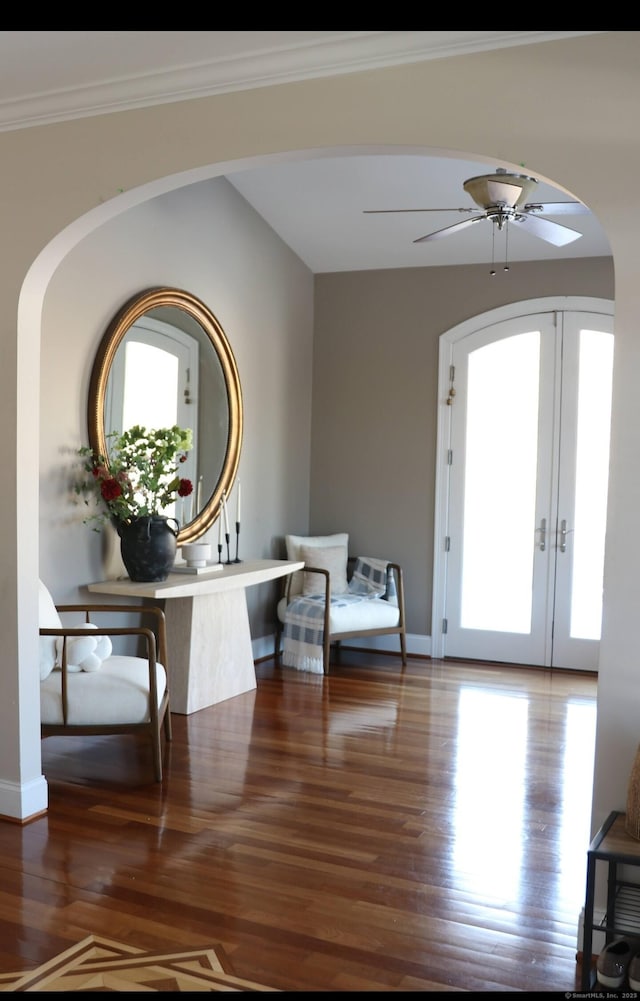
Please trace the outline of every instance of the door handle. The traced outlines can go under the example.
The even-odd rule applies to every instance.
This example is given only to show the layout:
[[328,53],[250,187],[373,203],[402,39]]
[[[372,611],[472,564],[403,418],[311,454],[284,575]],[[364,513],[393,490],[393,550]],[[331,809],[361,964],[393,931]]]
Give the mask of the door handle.
[[545,551],[546,547],[546,518],[542,518],[540,524],[539,533],[540,531],[540,540],[539,547],[540,551]]
[[566,520],[562,520],[561,523],[559,535],[560,535],[560,542],[558,547],[561,553],[565,553],[567,546],[567,537],[574,529],[568,529]]

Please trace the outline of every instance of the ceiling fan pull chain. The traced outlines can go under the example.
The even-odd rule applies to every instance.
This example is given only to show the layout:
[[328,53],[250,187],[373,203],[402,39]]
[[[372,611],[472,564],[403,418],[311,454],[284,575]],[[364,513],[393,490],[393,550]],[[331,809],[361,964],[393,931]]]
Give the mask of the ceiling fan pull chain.
[[505,225],[505,258],[504,271],[507,272],[509,271],[508,255],[509,228],[509,224],[508,221]]
[[492,254],[491,269],[489,273],[491,277],[496,275],[495,267],[495,226],[492,225]]

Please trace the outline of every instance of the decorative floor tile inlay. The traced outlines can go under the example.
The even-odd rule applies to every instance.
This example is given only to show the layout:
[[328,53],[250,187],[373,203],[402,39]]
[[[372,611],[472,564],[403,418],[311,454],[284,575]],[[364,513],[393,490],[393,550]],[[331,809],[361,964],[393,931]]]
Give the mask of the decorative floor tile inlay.
[[144,991],[200,992],[207,991],[262,991],[279,992],[273,988],[237,977],[230,972],[230,963],[221,946],[186,951],[168,952],[147,952],[97,936],[89,936],[51,960],[29,972],[0,974],[0,992],[35,991],[112,991],[121,992]]

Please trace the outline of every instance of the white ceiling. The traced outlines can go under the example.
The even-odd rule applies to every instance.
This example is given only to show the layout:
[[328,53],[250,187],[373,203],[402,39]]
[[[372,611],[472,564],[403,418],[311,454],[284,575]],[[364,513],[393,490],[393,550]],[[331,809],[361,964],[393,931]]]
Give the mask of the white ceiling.
[[[69,119],[302,79],[361,70],[594,32],[428,32],[84,31],[0,31],[0,132]],[[364,215],[365,208],[461,208],[475,205],[461,186],[466,178],[495,171],[496,164],[467,160],[445,160],[416,153],[351,150],[245,170],[228,177],[231,182],[314,273],[335,271],[492,262],[534,260],[607,255],[611,252],[601,227],[591,214],[550,219],[582,232],[581,238],[563,248],[554,247],[517,226],[509,226],[509,245],[487,220],[433,243],[413,244],[416,238],[469,217],[453,212]],[[567,194],[541,183],[535,193],[536,202],[567,200]]]
[[[364,210],[414,208],[478,208],[471,215],[483,214],[463,188],[464,180],[482,174],[493,173],[497,167],[484,162],[386,153],[299,161],[235,173],[227,178],[314,273],[356,270],[490,263],[494,260],[497,265],[527,261],[610,255],[610,247],[601,226],[592,214],[569,216],[543,216],[583,235],[564,247],[556,247],[526,231],[526,223],[513,225],[501,232],[487,220],[432,242],[414,243],[417,238],[468,219],[469,215],[454,211],[366,214]],[[572,200],[566,193],[540,182],[531,201],[543,202]]]

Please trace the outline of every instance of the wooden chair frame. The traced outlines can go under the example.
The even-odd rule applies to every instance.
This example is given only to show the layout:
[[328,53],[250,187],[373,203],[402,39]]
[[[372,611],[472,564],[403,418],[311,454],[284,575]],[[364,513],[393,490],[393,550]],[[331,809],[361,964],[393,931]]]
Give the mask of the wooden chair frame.
[[[91,632],[91,636],[128,637],[138,637],[145,654],[136,659],[147,659],[149,674],[149,719],[143,723],[81,724],[69,723],[67,652],[67,639],[76,636],[86,637],[86,630],[78,627],[40,628],[40,636],[63,637],[61,672],[62,711],[63,724],[41,723],[41,737],[58,735],[127,734],[140,734],[148,736],[152,746],[154,772],[157,783],[162,781],[162,746],[161,735],[163,729],[167,743],[172,739],[167,658],[166,624],[164,611],[160,607],[102,604],[56,604],[57,613],[83,613],[86,623],[92,622],[93,613],[139,613],[141,617],[149,614],[154,620],[154,630],[143,626],[119,627],[96,626]],[[167,686],[158,705],[156,665],[158,661],[163,665],[167,678]]]

